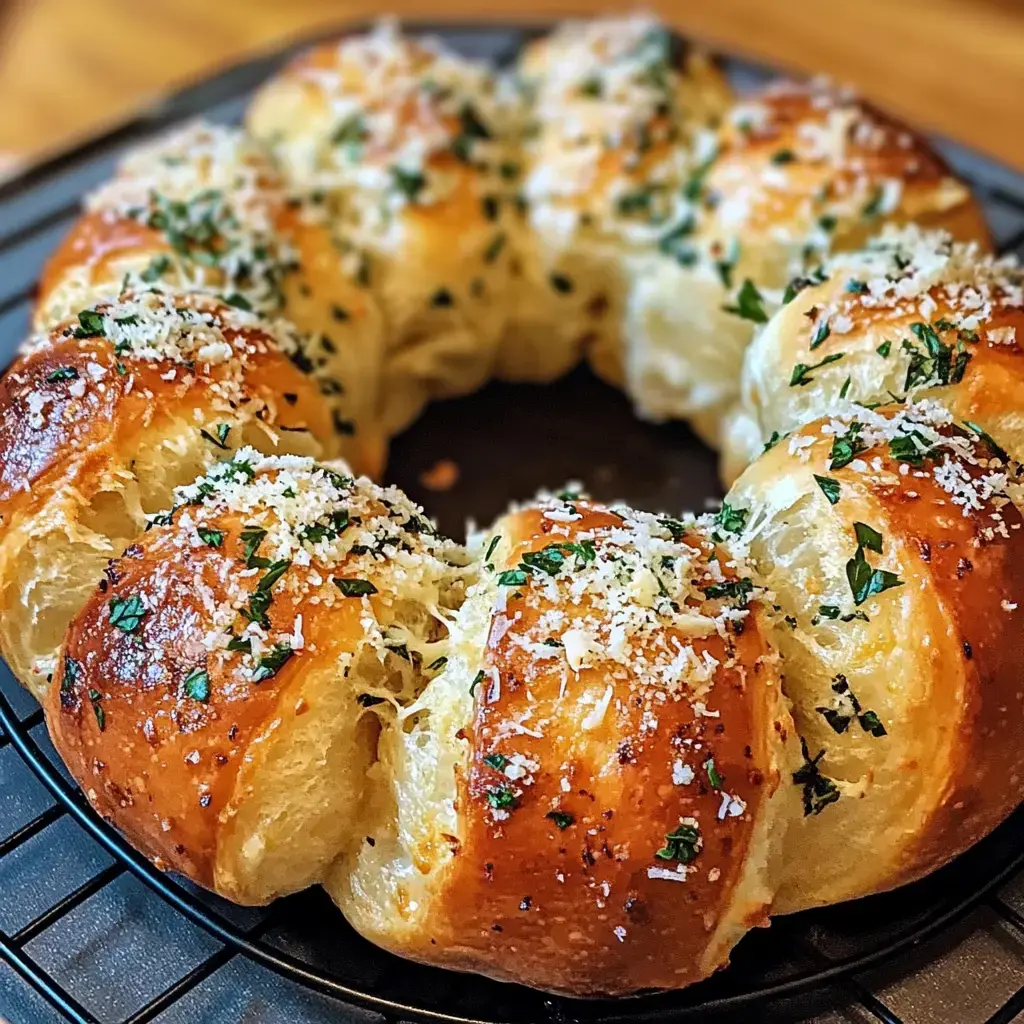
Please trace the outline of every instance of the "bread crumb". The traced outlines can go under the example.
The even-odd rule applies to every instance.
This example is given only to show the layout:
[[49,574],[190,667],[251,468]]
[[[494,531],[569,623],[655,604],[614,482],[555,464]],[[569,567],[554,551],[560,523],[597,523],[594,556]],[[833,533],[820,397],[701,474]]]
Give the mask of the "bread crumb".
[[434,492],[441,492],[450,490],[459,481],[460,471],[458,464],[449,459],[441,459],[428,469],[422,472],[419,477],[419,482],[427,489]]

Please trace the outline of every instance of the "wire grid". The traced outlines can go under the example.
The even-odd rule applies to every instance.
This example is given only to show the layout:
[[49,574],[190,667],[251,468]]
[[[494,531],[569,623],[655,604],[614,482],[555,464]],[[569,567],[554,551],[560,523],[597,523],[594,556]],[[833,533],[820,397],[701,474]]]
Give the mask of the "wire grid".
[[[922,944],[980,905],[986,907],[1024,942],[1024,917],[1000,895],[1000,889],[1024,869],[1024,810],[1019,811],[991,837],[937,876],[909,889],[872,900],[866,918],[853,929],[858,940],[853,951],[833,957],[818,939],[822,923],[849,917],[848,907],[776,921],[765,938],[744,940],[728,972],[685,992],[616,1002],[567,1000],[404,963],[366,946],[356,958],[358,985],[322,962],[321,951],[274,935],[295,915],[295,898],[272,905],[267,911],[243,912],[158,871],[97,816],[63,768],[45,737],[42,711],[4,672],[0,677],[0,757],[13,748],[42,784],[49,799],[41,809],[0,841],[0,868],[67,821],[111,860],[17,927],[0,929],[0,956],[59,1019],[77,1024],[144,1024],[164,1016],[237,958],[246,958],[302,986],[340,1001],[316,1018],[399,1024],[400,1021],[496,1024],[497,1021],[572,1024],[710,1019],[724,1013],[766,1013],[782,1001],[820,988],[859,1007],[862,1019],[901,1024],[901,1019],[858,975]],[[179,120],[201,113],[218,121],[238,120],[250,91],[287,57],[289,52],[259,59],[188,89],[165,104],[0,188],[0,356],[10,357],[23,333],[41,262],[76,216],[82,192],[108,177],[118,153],[125,145]],[[88,1006],[28,947],[76,917],[76,912],[128,875],[138,879],[203,936],[201,955],[127,1011],[107,1012]],[[1000,251],[1024,250],[1024,178],[954,146],[940,144],[958,171],[972,182],[987,211]],[[461,51],[499,61],[513,56],[533,29],[447,27],[439,32]],[[1024,1009],[1024,986],[1011,994],[985,1024],[1010,1024]],[[764,72],[737,64],[730,69],[739,87],[761,78]],[[335,912],[339,944],[360,945]],[[358,967],[377,961],[366,981]],[[299,903],[299,919],[311,909]]]

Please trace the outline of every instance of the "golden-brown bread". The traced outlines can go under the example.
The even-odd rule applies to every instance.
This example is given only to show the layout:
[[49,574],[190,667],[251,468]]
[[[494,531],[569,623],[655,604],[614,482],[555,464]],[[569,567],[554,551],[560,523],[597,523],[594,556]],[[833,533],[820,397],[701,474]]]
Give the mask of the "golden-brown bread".
[[508,311],[510,262],[509,230],[519,214],[502,196],[507,190],[501,175],[504,152],[493,72],[482,65],[460,58],[435,41],[404,38],[386,23],[372,33],[318,46],[295,60],[257,93],[246,119],[253,134],[271,147],[297,189],[322,194],[350,275],[367,289],[386,315],[387,332],[381,396],[383,428],[391,434],[409,425],[430,398],[466,393],[480,386],[489,377]]
[[529,98],[521,144],[523,156],[522,193],[529,215],[514,240],[521,274],[513,284],[516,300],[497,366],[498,375],[512,380],[549,380],[563,374],[586,353],[599,374],[620,386],[621,323],[632,280],[628,265],[631,255],[651,248],[673,214],[693,166],[691,145],[696,132],[713,124],[732,96],[718,67],[700,54],[680,54],[665,26],[647,15],[569,22],[525,49],[517,69]]
[[242,308],[268,316],[285,315],[306,337],[303,348],[336,410],[335,421],[345,457],[358,472],[381,473],[387,447],[377,419],[383,340],[381,317],[369,293],[342,273],[342,261],[320,207],[289,197],[285,182],[265,151],[238,129],[195,122],[132,151],[119,165],[116,177],[86,198],[86,210],[44,268],[34,320],[37,331],[46,330],[105,299],[112,300],[127,288],[213,293]]
[[[1017,459],[1024,451],[1017,382],[1022,273],[990,258],[978,206],[924,142],[847,94],[818,83],[778,85],[731,108],[721,73],[698,55],[682,62],[656,21],[634,17],[570,24],[524,52],[517,85],[430,42],[399,37],[391,27],[310,50],[262,89],[248,115],[257,143],[236,130],[194,124],[129,156],[53,258],[42,283],[37,321],[55,329],[30,341],[0,388],[0,649],[43,702],[54,743],[93,804],[153,860],[241,903],[260,903],[321,881],[360,933],[403,956],[580,996],[684,986],[723,966],[735,941],[769,916],[892,888],[936,868],[999,824],[1021,796],[1020,585],[1013,580],[1021,529]],[[338,454],[379,471],[387,435],[403,428],[431,397],[469,391],[490,376],[549,381],[585,355],[651,418],[683,417],[716,442],[753,328],[781,306],[746,357],[743,398],[728,417],[725,472],[769,448],[742,476],[718,516],[680,521],[562,494],[504,516],[469,561],[401,493],[349,478]],[[861,246],[884,223],[943,226],[970,247],[916,227]]]
[[243,449],[192,485],[175,491],[175,509],[113,561],[68,631],[55,683],[46,697],[49,728],[56,747],[95,807],[162,868],[175,870],[239,903],[259,903],[317,882],[328,863],[359,838],[352,830],[375,749],[377,721],[366,709],[377,695],[414,691],[423,662],[445,647],[444,605],[458,586],[455,547],[435,536],[422,511],[400,493],[298,457],[263,458],[255,449]]
[[38,697],[44,692],[67,623],[95,586],[107,561],[143,533],[147,515],[166,507],[174,487],[189,482],[226,452],[248,443],[265,452],[336,457],[339,439],[316,381],[292,362],[301,352],[295,330],[282,323],[271,325],[208,296],[141,293],[81,311],[77,319],[31,341],[0,382],[0,646],[13,671]]
[[806,84],[779,82],[732,107],[718,132],[698,142],[698,169],[686,188],[692,204],[683,208],[666,231],[629,297],[623,344],[625,386],[640,414],[655,420],[686,417],[708,443],[719,445],[722,417],[736,398],[741,361],[756,324],[766,319],[788,281],[813,272],[828,252],[857,249],[885,223],[914,223],[949,229],[957,239],[974,239],[987,248],[988,233],[982,213],[967,187],[955,178],[927,142],[847,92],[817,81]]
[[771,438],[852,403],[873,404],[914,394],[940,402],[959,420],[977,423],[1018,461],[1024,456],[1024,409],[1021,399],[1024,365],[1024,274],[1014,257],[996,258],[984,254],[976,243],[956,243],[948,233],[911,228],[885,230],[863,250],[833,257],[813,283],[807,282],[769,321],[746,353],[741,384],[741,400],[730,416],[723,447],[722,477],[729,483]]
[[784,878],[772,910],[782,913],[866,895],[911,881],[944,864],[990,831],[1019,804],[1024,753],[1021,742],[1024,580],[1019,569],[1024,552],[1021,513],[1009,496],[1019,497],[1018,466],[1008,464],[994,445],[958,425],[944,408],[929,402],[819,420],[778,443],[745,472],[726,499],[744,526],[737,546],[753,564],[755,581],[769,590],[779,615],[773,635],[783,659],[783,683],[803,745],[804,763],[793,778],[804,794],[803,826],[787,834]]
[[672,520],[572,498],[526,508],[502,519],[482,554],[483,574],[453,623],[448,663],[416,701],[385,717],[380,755],[361,828],[367,836],[356,857],[339,860],[325,884],[352,924],[372,941],[409,957],[572,994],[622,993],[649,987],[679,987],[723,965],[733,944],[750,926],[766,923],[786,824],[800,813],[788,775],[795,767],[791,721],[779,688],[778,663],[762,629],[762,611],[733,566],[722,564],[707,533]]

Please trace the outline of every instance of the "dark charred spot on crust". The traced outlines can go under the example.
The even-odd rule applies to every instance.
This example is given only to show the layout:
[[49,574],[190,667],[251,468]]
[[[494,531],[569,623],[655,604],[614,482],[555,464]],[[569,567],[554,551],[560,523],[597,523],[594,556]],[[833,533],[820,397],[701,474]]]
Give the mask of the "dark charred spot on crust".
[[126,548],[122,557],[134,559],[137,558],[142,558],[144,554],[142,547],[138,544],[132,544]]
[[931,562],[931,544],[926,540],[919,540],[918,543],[921,560],[927,563]]
[[643,925],[650,922],[650,913],[645,902],[636,895],[632,893],[626,900],[623,905],[623,909],[630,921],[636,925]]
[[969,641],[965,640],[962,643],[962,650],[966,660],[971,660],[973,657],[973,650]]
[[958,579],[962,579],[973,570],[973,565],[970,560],[965,557],[961,557],[958,562],[956,572]]

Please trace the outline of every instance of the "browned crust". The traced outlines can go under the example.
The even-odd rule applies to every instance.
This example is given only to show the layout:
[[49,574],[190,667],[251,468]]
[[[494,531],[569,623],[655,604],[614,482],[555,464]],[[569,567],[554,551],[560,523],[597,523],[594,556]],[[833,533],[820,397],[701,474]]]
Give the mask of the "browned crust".
[[[209,608],[197,593],[202,587],[219,603],[230,599],[227,584],[245,571],[243,522],[237,514],[224,514],[207,522],[225,532],[221,548],[187,546],[177,526],[157,527],[112,562],[97,590],[69,628],[59,667],[46,698],[47,723],[55,746],[96,810],[123,831],[133,844],[162,868],[178,871],[213,889],[219,842],[229,827],[239,773],[259,752],[254,744],[278,717],[303,713],[294,697],[311,662],[328,662],[359,633],[360,600],[330,606],[284,597],[269,604],[269,632],[289,631],[297,613],[303,613],[306,648],[296,652],[274,676],[254,684],[243,671],[240,653],[223,660],[209,655],[202,638],[214,628]],[[154,606],[129,633],[111,623],[112,603],[136,596]],[[196,668],[208,672],[209,699],[194,699],[185,692],[185,680]],[[300,591],[315,569],[293,565],[287,572]]]
[[[105,470],[131,462],[144,433],[176,418],[194,419],[193,410],[199,410],[204,425],[213,426],[214,417],[249,419],[257,416],[278,429],[308,429],[319,441],[334,440],[330,414],[312,378],[298,370],[261,329],[224,329],[229,340],[244,336],[242,396],[233,409],[218,408],[210,389],[227,377],[225,366],[118,358],[111,343],[102,338],[74,339],[71,327],[59,327],[50,334],[48,342],[19,357],[0,380],[0,523],[8,530],[16,515],[37,509],[61,488],[77,484],[87,491]],[[41,427],[33,421],[32,404],[44,399]],[[103,370],[100,388],[93,380],[90,365]],[[79,398],[74,393],[77,382],[90,382]],[[174,380],[163,379],[173,369]]]
[[[935,812],[903,852],[901,867],[885,887],[890,888],[926,875],[982,839],[1015,809],[1024,795],[1024,747],[1019,738],[1024,706],[1021,666],[1024,662],[1024,638],[1006,604],[1024,610],[1024,528],[1020,511],[1008,502],[997,514],[1008,535],[993,535],[993,507],[965,516],[930,475],[901,477],[901,486],[877,493],[892,529],[909,550],[916,550],[945,617],[946,640],[936,658],[934,715],[946,723],[942,731],[953,734],[949,765],[909,765],[908,770],[925,771],[937,787]],[[974,480],[986,473],[984,467],[964,466]]]
[[[419,956],[434,961],[556,991],[618,993],[653,987],[680,987],[722,964],[725,952],[706,965],[712,932],[732,898],[747,857],[754,826],[779,781],[772,750],[789,717],[778,706],[777,676],[756,617],[746,619],[743,630],[693,643],[699,656],[704,649],[723,662],[708,700],[721,717],[697,717],[688,698],[660,703],[599,667],[581,670],[579,686],[612,683],[622,706],[616,711],[614,698],[599,728],[585,734],[575,731],[573,709],[559,703],[559,677],[513,643],[533,623],[545,608],[525,589],[509,595],[507,616],[520,615],[503,635],[493,621],[484,664],[501,672],[500,696],[495,700],[490,679],[478,685],[475,721],[467,731],[473,751],[468,777],[460,778],[458,806],[467,823],[446,886],[448,893]],[[698,819],[704,843],[686,883],[648,877],[648,868],[676,866],[653,856],[683,816]],[[495,821],[487,795],[506,778],[483,758],[517,752],[541,765],[506,821]],[[551,522],[530,510],[519,515],[512,565],[522,552],[546,546]],[[722,795],[712,790],[702,765],[711,756],[727,790],[747,802],[744,816],[718,821]],[[571,534],[619,525],[613,514],[580,505],[585,517],[572,525]],[[681,755],[693,764],[698,777],[687,786],[672,785],[672,762]],[[509,734],[509,723],[532,711],[526,724],[544,735]],[[766,923],[763,904],[749,907],[747,926]],[[574,821],[562,830],[546,815],[553,811],[572,814]],[[646,733],[641,725],[645,711],[654,709],[658,727]]]

